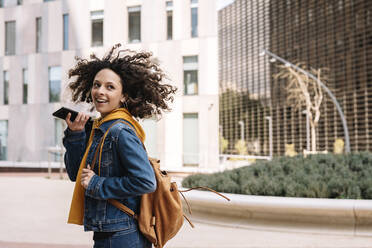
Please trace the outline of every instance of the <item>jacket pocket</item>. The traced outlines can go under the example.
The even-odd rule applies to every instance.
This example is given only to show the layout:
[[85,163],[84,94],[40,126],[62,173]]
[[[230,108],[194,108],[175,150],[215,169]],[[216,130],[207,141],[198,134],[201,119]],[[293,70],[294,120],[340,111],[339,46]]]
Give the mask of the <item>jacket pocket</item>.
[[106,139],[103,146],[102,150],[101,161],[101,165],[102,167],[106,167],[110,165],[112,163],[113,159],[113,152],[112,148],[113,148],[112,140],[107,138]]

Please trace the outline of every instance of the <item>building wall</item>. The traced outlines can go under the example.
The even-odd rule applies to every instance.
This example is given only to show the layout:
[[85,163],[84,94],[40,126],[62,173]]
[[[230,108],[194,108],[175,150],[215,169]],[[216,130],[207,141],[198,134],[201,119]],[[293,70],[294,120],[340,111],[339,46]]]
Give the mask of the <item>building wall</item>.
[[[16,55],[4,56],[5,44],[4,39],[0,39],[0,71],[8,70],[10,72],[9,105],[0,105],[0,120],[8,120],[8,160],[17,161],[44,161],[48,159],[47,148],[56,144],[54,132],[55,121],[50,114],[62,105],[85,111],[88,107],[84,105],[74,106],[69,100],[70,95],[66,87],[68,83],[68,71],[74,64],[74,56],[87,57],[93,52],[101,56],[117,43],[123,43],[122,48],[137,50],[150,50],[161,62],[162,67],[168,75],[170,83],[179,89],[172,105],[173,112],[165,113],[161,120],[150,125],[156,125],[156,141],[156,154],[162,161],[163,166],[169,168],[182,168],[182,145],[183,121],[183,113],[199,113],[199,140],[201,157],[199,167],[218,167],[218,100],[217,39],[217,14],[214,0],[198,1],[198,38],[191,38],[190,1],[173,1],[173,40],[166,40],[166,12],[164,0],[149,1],[137,0],[89,0],[58,0],[47,2],[39,0],[24,0],[22,6],[10,3],[0,10],[0,33],[5,34],[4,21],[16,20]],[[199,60],[199,95],[183,96],[183,56],[197,55]],[[141,43],[128,44],[128,14],[126,9],[131,6],[141,6]],[[48,78],[48,66],[62,66],[61,103],[49,103]],[[91,26],[90,11],[104,10],[103,47],[91,47]],[[62,14],[69,14],[69,48],[66,52],[62,50],[63,45]],[[29,87],[28,104],[22,104],[22,68],[28,68]],[[36,17],[42,17],[42,46],[40,54],[35,52],[36,42]],[[3,103],[3,74],[0,73],[0,103]]]
[[[239,155],[269,155],[269,144],[266,138],[269,132],[268,127],[268,122],[265,118],[270,115],[270,97],[271,93],[270,84],[270,74],[269,65],[265,59],[259,56],[262,50],[269,47],[270,27],[270,23],[268,17],[270,1],[266,0],[264,1],[236,1],[226,7],[220,11],[218,20],[219,24],[219,61],[220,97],[219,101],[220,105],[220,128],[222,137],[228,141],[228,146],[223,153],[228,154],[240,154],[234,147],[240,140],[244,139],[247,149],[246,154]],[[239,124],[241,121],[243,125]]]
[[[293,63],[304,62],[308,67],[323,68],[329,79],[325,83],[335,95],[342,108],[347,120],[352,151],[372,151],[371,129],[372,77],[371,71],[372,61],[372,2],[367,0],[319,1],[315,0],[297,1],[293,0],[283,1],[253,1],[236,0],[234,3],[219,12],[219,29],[223,31],[219,33],[219,40],[224,44],[228,42],[229,46],[219,46],[221,63],[248,63],[238,74],[235,70],[236,65],[220,70],[220,86],[221,92],[220,101],[224,100],[223,90],[230,87],[235,95],[230,102],[232,106],[228,109],[221,104],[220,120],[226,137],[232,144],[239,138],[240,130],[237,121],[243,118],[246,127],[245,132],[246,142],[258,138],[260,144],[256,154],[268,155],[268,147],[269,139],[267,123],[264,116],[271,116],[273,125],[273,152],[277,155],[285,154],[285,144],[294,144],[295,150],[301,154],[306,147],[306,115],[302,113],[306,106],[297,109],[286,100],[287,92],[284,88],[286,81],[275,81],[272,75],[278,72],[278,62],[270,63],[267,56],[260,57],[258,54],[261,49],[265,48]],[[345,139],[341,120],[334,104],[324,91],[324,100],[322,105],[318,131],[317,151],[333,151],[333,144],[337,138]],[[259,93],[268,91],[265,96],[261,96],[256,99],[248,96],[255,89],[260,89]],[[245,59],[238,61],[239,56],[230,56],[237,50],[245,54]],[[249,93],[240,90],[243,88],[250,88]],[[230,152],[234,153],[234,147],[229,146]],[[239,73],[251,78],[247,80]],[[247,36],[240,36],[244,32]],[[258,73],[256,68],[264,74]]]

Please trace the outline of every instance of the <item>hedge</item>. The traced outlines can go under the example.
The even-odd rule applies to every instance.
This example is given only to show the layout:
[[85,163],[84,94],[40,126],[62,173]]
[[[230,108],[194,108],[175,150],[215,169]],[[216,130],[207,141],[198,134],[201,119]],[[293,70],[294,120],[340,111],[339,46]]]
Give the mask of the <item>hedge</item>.
[[276,158],[271,161],[260,161],[252,165],[213,174],[197,174],[186,177],[182,182],[182,187],[187,187],[206,186],[220,192],[253,195],[296,197],[325,198],[358,199],[372,199],[372,153],[366,152],[352,153],[346,155],[323,154],[315,155],[310,155],[305,158],[301,155],[294,157],[280,157]]

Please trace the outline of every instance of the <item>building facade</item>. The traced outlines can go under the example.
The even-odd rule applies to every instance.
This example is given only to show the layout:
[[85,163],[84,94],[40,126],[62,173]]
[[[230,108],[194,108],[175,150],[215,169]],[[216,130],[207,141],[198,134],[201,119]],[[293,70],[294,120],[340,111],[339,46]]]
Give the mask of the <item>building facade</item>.
[[0,33],[4,35],[0,42],[0,124],[1,160],[35,162],[48,160],[48,149],[60,145],[65,122],[52,118],[51,114],[61,106],[66,106],[79,110],[86,111],[89,106],[71,104],[68,89],[68,69],[74,66],[74,56],[87,57],[93,52],[101,56],[115,44],[121,43],[123,49],[142,50],[149,50],[159,59],[162,67],[170,78],[167,82],[178,87],[178,92],[172,105],[173,111],[164,115],[159,121],[153,119],[141,121],[147,135],[146,145],[151,156],[158,157],[165,168],[181,168],[185,166],[196,166],[202,168],[218,166],[218,92],[217,12],[215,0],[194,0],[180,1],[156,0],[152,1],[136,0],[22,0],[1,0],[0,5]]
[[[246,141],[248,154],[269,155],[271,135],[274,155],[284,155],[287,145],[294,145],[295,152],[302,153],[307,147],[307,135],[305,107],[296,108],[287,99],[288,93],[284,88],[286,81],[277,81],[272,76],[278,72],[279,63],[259,54],[264,48],[293,63],[303,62],[309,67],[326,69],[328,78],[326,84],[334,94],[341,106],[347,121],[352,151],[372,151],[372,69],[372,2],[367,0],[338,0],[330,1],[308,0],[288,0],[284,1],[268,0],[237,0],[219,12],[219,26],[220,126],[222,137],[229,142],[224,153],[238,153],[235,145],[240,138]],[[345,140],[342,122],[334,104],[325,92],[317,134],[317,151],[333,151],[334,142],[339,138]]]

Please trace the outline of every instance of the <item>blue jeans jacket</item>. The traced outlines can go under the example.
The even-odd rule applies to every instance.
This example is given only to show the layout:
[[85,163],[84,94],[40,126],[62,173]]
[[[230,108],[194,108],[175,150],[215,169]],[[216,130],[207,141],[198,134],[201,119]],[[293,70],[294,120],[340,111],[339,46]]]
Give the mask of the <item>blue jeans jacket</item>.
[[[103,145],[100,171],[98,176],[98,156],[94,169],[95,174],[92,178],[85,192],[84,231],[113,232],[134,229],[138,230],[137,223],[133,218],[120,210],[106,201],[108,199],[116,199],[131,209],[137,214],[139,210],[140,198],[142,194],[154,192],[156,188],[156,181],[154,173],[142,144],[132,128],[123,123],[117,123],[110,130]],[[77,174],[79,169],[80,163],[83,157],[89,137],[90,130],[73,132],[67,128],[63,140],[66,151],[64,158],[67,172],[70,180],[76,181]],[[91,165],[95,151],[102,137],[112,123],[117,120],[113,120],[103,123],[100,127],[95,130],[92,144],[87,157],[87,164]]]

